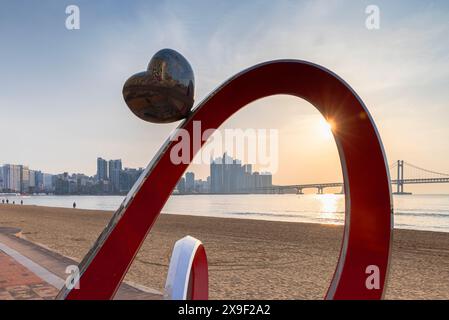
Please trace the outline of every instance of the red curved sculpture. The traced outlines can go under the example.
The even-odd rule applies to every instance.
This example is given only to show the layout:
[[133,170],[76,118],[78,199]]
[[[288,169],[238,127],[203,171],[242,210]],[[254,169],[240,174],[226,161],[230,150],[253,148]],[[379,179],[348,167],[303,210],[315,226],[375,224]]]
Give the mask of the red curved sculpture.
[[[305,61],[283,60],[259,64],[234,76],[206,98],[180,126],[192,134],[194,121],[201,121],[201,130],[215,129],[236,112],[252,101],[275,94],[286,94],[305,99],[317,108],[326,119],[332,120],[335,125],[334,135],[341,161],[345,188],[346,218],[340,258],[333,279],[326,295],[326,299],[378,299],[382,297],[387,276],[393,220],[389,175],[382,143],[373,121],[362,101],[346,83],[332,72],[320,66]],[[163,146],[109,224],[80,265],[80,290],[63,289],[58,297],[69,299],[109,299],[113,297],[147,234],[151,229],[177,182],[187,168],[189,164],[173,164],[170,159],[170,151],[177,142],[168,140]],[[378,287],[367,286],[368,276],[378,277]],[[191,145],[190,160],[195,156],[197,146]],[[373,275],[366,270],[379,270]]]

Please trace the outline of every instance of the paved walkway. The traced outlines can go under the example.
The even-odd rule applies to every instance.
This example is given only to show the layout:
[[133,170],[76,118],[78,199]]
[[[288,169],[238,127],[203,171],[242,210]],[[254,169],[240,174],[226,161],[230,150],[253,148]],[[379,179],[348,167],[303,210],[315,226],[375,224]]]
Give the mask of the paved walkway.
[[[67,266],[79,264],[73,260],[30,242],[15,236],[21,230],[20,229],[0,227],[0,300],[15,300],[54,299],[64,284],[64,279],[68,276],[65,272]],[[124,300],[150,300],[161,299],[162,295],[160,292],[147,288],[123,282],[116,295],[115,299]]]
[[0,251],[0,300],[20,300],[53,299],[58,294],[58,290],[54,287],[41,279],[27,269],[12,258]]
[[53,299],[57,294],[59,290],[41,279],[27,269],[12,258],[1,251],[0,252],[0,300],[24,300],[47,299]]

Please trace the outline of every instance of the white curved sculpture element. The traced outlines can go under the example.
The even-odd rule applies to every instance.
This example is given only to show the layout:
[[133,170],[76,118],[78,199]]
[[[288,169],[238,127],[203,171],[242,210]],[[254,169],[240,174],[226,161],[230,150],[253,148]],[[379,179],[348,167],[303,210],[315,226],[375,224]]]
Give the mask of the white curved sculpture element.
[[164,295],[164,299],[173,300],[186,300],[207,299],[208,276],[207,273],[207,260],[204,248],[201,241],[191,236],[186,236],[176,242],[173,251],[169,266]]

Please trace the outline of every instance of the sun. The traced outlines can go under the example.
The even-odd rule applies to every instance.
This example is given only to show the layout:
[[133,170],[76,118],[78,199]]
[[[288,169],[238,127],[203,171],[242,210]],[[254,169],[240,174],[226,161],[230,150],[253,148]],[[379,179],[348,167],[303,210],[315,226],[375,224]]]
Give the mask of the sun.
[[335,124],[331,119],[327,119],[321,118],[319,124],[319,129],[320,133],[324,138],[328,138],[328,139],[332,138],[333,134],[332,132],[335,128]]

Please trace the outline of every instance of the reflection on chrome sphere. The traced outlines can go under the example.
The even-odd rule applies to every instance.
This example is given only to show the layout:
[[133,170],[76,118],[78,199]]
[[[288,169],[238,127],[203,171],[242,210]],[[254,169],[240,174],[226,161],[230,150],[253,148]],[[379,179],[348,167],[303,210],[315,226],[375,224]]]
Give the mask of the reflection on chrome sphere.
[[162,49],[155,54],[148,65],[147,71],[138,73],[129,78],[125,83],[123,89],[123,94],[125,101],[132,112],[140,118],[146,121],[158,123],[165,123],[177,121],[186,117],[189,113],[193,105],[194,99],[194,78],[193,71],[189,63],[182,55],[175,51],[170,49]]

